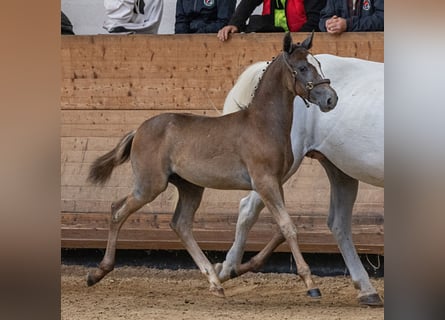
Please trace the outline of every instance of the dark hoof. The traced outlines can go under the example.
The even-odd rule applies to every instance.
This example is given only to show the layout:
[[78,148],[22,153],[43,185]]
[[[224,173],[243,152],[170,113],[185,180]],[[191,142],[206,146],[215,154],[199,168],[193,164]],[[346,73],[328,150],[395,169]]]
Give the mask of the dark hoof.
[[87,275],[87,284],[88,286],[92,286],[98,282],[89,272]]
[[312,298],[319,298],[321,297],[321,293],[319,289],[317,288],[313,289],[311,289],[307,291],[307,296],[311,297]]
[[375,294],[366,295],[359,297],[359,301],[360,305],[375,307],[381,307],[384,305],[383,302],[378,294],[374,293]]
[[238,275],[236,271],[237,270],[232,269],[230,273],[230,278],[232,279],[238,277]]

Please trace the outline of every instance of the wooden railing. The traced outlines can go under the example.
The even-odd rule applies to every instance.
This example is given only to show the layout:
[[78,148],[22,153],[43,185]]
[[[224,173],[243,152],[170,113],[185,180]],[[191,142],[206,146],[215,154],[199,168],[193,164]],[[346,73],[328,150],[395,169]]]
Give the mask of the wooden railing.
[[[95,158],[110,150],[124,133],[135,128],[147,118],[166,111],[193,113],[212,116],[219,116],[226,95],[241,72],[251,63],[262,60],[269,60],[281,51],[283,34],[236,34],[226,43],[219,42],[214,34],[196,35],[134,35],[62,36],[61,49],[62,72],[61,105],[61,202],[62,248],[102,248],[106,244],[110,203],[122,197],[131,190],[132,180],[130,165],[126,164],[116,170],[109,182],[102,188],[87,184],[86,179],[89,166]],[[329,183],[323,170],[316,160],[305,159],[300,169],[285,185],[286,205],[298,228],[300,248],[306,252],[338,252],[337,247],[326,225],[327,210],[329,201]],[[174,187],[170,187],[154,201],[129,218],[122,229],[118,244],[118,248],[169,249],[184,249],[168,224],[175,206],[176,194]],[[227,250],[233,240],[239,201],[248,192],[206,190],[202,203],[195,217],[194,232],[201,247],[208,250]],[[383,190],[362,183],[354,210],[353,236],[359,252],[383,254]],[[318,33],[314,37],[312,52],[354,57],[383,62],[384,52],[384,33],[346,33],[340,36]],[[249,236],[247,250],[259,250],[270,239],[274,225],[270,214],[265,210]],[[293,33],[293,41],[302,41],[308,34]],[[289,251],[288,246],[282,245],[278,251]]]

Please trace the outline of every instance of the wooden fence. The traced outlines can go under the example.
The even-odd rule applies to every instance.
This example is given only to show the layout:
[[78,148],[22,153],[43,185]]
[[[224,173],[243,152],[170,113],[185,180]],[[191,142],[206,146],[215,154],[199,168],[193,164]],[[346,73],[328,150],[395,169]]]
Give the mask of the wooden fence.
[[[104,188],[96,187],[86,182],[89,166],[94,159],[113,148],[124,133],[135,128],[147,118],[163,112],[190,112],[203,115],[216,116],[220,114],[225,97],[240,73],[251,63],[262,60],[269,60],[281,51],[283,34],[235,34],[228,43],[219,42],[214,34],[199,35],[132,35],[62,36],[61,47],[62,77],[61,98],[61,244],[63,248],[103,248],[106,244],[109,214],[111,202],[123,197],[131,190],[132,176],[129,163],[119,167]],[[329,196],[329,185],[325,172],[316,160],[305,159],[300,169],[285,185],[286,206],[297,225],[299,242],[303,252],[339,252],[326,224]],[[158,198],[130,217],[122,228],[117,248],[164,249],[184,249],[168,224],[175,206],[176,190],[170,185]],[[201,247],[207,250],[227,250],[233,241],[239,201],[248,192],[242,191],[223,191],[206,189],[202,203],[195,217],[194,232]],[[383,208],[383,189],[360,183],[358,198],[354,209],[353,236],[359,252],[383,254],[384,219]],[[314,38],[312,53],[328,53],[384,62],[384,33],[349,33],[338,36],[318,32]],[[247,250],[255,251],[261,249],[270,238],[274,228],[273,218],[265,209],[249,237]],[[302,41],[308,34],[294,33],[294,41]],[[278,251],[290,251],[284,243]]]

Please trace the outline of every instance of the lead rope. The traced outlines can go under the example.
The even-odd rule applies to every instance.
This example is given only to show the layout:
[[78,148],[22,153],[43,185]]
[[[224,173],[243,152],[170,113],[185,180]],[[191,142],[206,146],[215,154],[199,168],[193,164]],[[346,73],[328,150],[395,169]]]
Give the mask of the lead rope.
[[369,264],[374,269],[374,273],[376,273],[377,270],[380,269],[381,264],[380,261],[380,257],[381,256],[377,255],[377,266],[373,264],[370,260],[368,256],[368,254],[366,254],[366,259]]

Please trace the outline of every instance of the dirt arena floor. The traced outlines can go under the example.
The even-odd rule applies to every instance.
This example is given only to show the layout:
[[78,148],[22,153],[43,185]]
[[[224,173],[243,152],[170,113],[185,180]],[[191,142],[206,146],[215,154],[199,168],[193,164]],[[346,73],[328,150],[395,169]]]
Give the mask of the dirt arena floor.
[[[118,267],[92,288],[86,285],[86,274],[91,268],[74,265],[61,265],[61,320],[127,319],[140,320],[185,319],[189,320],[208,319],[234,319],[238,320],[251,319],[271,320],[304,319],[318,320],[325,319],[351,320],[384,319],[384,308],[359,307],[356,298],[357,293],[349,277],[340,276],[332,277],[314,277],[324,297],[315,300],[307,297],[303,282],[296,275],[279,273],[249,273],[224,283],[226,298],[219,298],[209,294],[207,280],[198,270],[164,270],[141,267]],[[384,299],[384,278],[371,279],[380,294]]]

